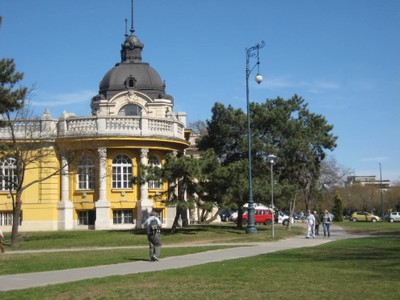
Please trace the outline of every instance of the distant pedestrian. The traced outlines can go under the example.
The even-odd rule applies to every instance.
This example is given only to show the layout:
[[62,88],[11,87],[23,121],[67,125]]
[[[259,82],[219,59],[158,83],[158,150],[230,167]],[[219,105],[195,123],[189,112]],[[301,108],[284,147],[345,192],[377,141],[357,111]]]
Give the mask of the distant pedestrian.
[[315,219],[313,214],[312,214],[310,210],[307,213],[306,221],[307,223],[307,229],[306,238],[310,238],[311,234],[314,239],[315,237],[315,227],[314,229],[315,223]]
[[332,221],[330,215],[329,211],[325,209],[323,219],[323,223],[324,237],[330,237],[330,225]]
[[162,225],[160,220],[157,216],[157,212],[153,211],[150,213],[150,217],[142,224],[146,227],[147,232],[147,236],[149,243],[149,255],[150,261],[158,261],[159,259],[161,248],[161,229]]
[[5,252],[3,244],[4,238],[3,232],[2,232],[0,228],[0,247],[1,253],[4,253]]
[[319,233],[319,229],[320,221],[319,217],[317,213],[318,212],[314,210],[313,214],[315,219],[315,235],[317,235],[318,237]]

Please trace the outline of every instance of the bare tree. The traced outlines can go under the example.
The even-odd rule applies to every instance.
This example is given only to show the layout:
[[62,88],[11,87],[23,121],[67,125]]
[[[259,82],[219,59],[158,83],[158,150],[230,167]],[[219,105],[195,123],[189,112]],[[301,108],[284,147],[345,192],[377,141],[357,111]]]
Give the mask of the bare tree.
[[[14,113],[7,112],[3,113],[7,125],[3,127],[1,134],[2,141],[1,152],[1,158],[8,161],[9,165],[8,172],[0,172],[1,180],[8,190],[12,200],[13,218],[11,240],[11,246],[15,246],[17,242],[22,208],[22,195],[25,190],[34,185],[43,182],[56,175],[59,175],[61,171],[66,165],[61,165],[57,155],[64,149],[57,149],[54,141],[54,137],[56,133],[55,128],[52,128],[52,122],[43,118],[30,118],[31,112],[28,107],[17,109]],[[34,179],[27,181],[27,173],[39,174],[33,177]]]
[[324,192],[332,191],[339,187],[343,187],[347,177],[355,173],[352,169],[339,165],[335,157],[333,156],[329,156],[321,162],[320,176],[319,179],[320,190]]

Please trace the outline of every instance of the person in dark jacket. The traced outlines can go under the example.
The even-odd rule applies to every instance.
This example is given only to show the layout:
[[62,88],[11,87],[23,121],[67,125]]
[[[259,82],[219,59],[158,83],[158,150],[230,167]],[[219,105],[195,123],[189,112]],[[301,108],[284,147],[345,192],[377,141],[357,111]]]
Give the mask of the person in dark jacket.
[[[152,211],[149,216],[143,224],[143,227],[145,227],[147,231],[147,236],[149,243],[149,253],[150,261],[159,261],[159,259],[161,248],[161,230],[162,224],[155,211]],[[154,223],[155,225],[152,224]]]
[[319,235],[319,230],[320,220],[318,215],[316,211],[315,210],[313,211],[315,222],[315,235]]

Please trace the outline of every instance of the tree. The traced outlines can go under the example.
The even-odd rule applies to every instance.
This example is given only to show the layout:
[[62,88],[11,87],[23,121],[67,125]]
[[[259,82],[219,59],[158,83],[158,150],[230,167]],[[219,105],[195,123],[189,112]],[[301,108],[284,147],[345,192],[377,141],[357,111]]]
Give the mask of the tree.
[[[270,167],[267,158],[270,153],[278,156],[274,170],[276,201],[283,208],[287,207],[294,210],[297,198],[303,198],[306,209],[311,208],[311,201],[322,198],[318,192],[318,183],[321,167],[321,163],[325,158],[327,150],[333,150],[336,146],[336,138],[331,132],[333,126],[328,124],[324,117],[310,112],[305,101],[300,97],[296,95],[287,100],[279,97],[260,104],[251,103],[250,108],[252,143],[252,160],[253,188],[256,201],[262,203],[268,203],[270,186],[269,173]],[[200,150],[212,148],[215,152],[221,164],[227,166],[241,163],[247,166],[247,143],[246,116],[241,109],[235,109],[231,106],[226,107],[220,103],[216,103],[212,110],[212,118],[207,123],[207,130],[208,134],[199,141],[198,146]],[[243,167],[240,171],[240,180],[231,182],[230,189],[237,190],[237,182],[243,180],[248,174]],[[236,202],[238,206],[242,205],[248,191],[247,184],[242,184],[240,195],[244,195]],[[235,178],[236,174],[231,173],[231,177]]]
[[[0,59],[0,111],[1,115],[0,122],[0,127],[9,127],[11,124],[11,117],[14,112],[23,108],[28,91],[27,87],[15,87],[23,78],[23,73],[16,72],[16,67],[13,59]],[[24,172],[26,165],[21,158],[24,155],[19,151],[15,151],[16,139],[13,137],[11,143],[2,143],[1,149],[1,154],[2,158],[9,157],[15,165],[15,176],[11,177],[6,174],[1,173],[0,175],[5,183],[5,188],[9,190],[13,201],[13,215],[12,238],[12,245],[15,246],[17,235],[21,209],[21,200],[20,200],[22,191],[21,186],[23,184]],[[15,132],[11,125],[11,135],[15,137]],[[14,190],[16,193],[16,199],[14,199]],[[0,26],[1,24],[1,17],[0,19]]]
[[342,200],[338,192],[335,194],[334,201],[334,206],[332,211],[335,216],[335,220],[339,222],[342,222],[343,220],[343,205]]
[[206,124],[204,121],[200,120],[188,124],[188,129],[191,129],[195,135],[199,136],[203,136],[207,134],[207,131]]
[[172,234],[175,232],[180,218],[182,219],[182,226],[188,226],[189,224],[187,210],[193,206],[193,198],[196,192],[196,181],[199,176],[199,160],[188,156],[181,155],[180,157],[173,154],[166,155],[166,161],[161,170],[161,178],[169,183],[168,196],[169,202],[176,205],[176,215],[171,230]]
[[[254,136],[254,144],[260,144],[261,149],[258,159],[261,160],[269,153],[273,153],[278,157],[275,168],[277,177],[281,181],[285,181],[289,188],[287,189],[293,191],[292,199],[296,199],[299,192],[303,199],[306,209],[310,209],[313,200],[318,199],[318,181],[320,174],[321,164],[326,155],[325,150],[333,150],[336,146],[336,138],[331,132],[333,126],[327,123],[326,119],[321,115],[312,113],[308,110],[308,106],[301,97],[295,95],[287,100],[279,97],[271,100],[267,100],[265,103],[253,105],[253,127],[255,131]],[[289,206],[294,206],[292,202]]]
[[[0,159],[8,162],[10,169],[5,174],[1,168],[0,177],[0,181],[5,185],[2,187],[8,191],[12,201],[13,218],[12,223],[11,246],[15,246],[18,240],[18,231],[21,219],[22,205],[22,195],[25,190],[34,185],[47,180],[52,177],[60,173],[62,168],[55,154],[57,150],[55,146],[46,134],[52,130],[46,123],[46,116],[42,119],[36,118],[32,118],[32,114],[29,108],[25,103],[29,92],[28,88],[20,85],[23,78],[23,73],[17,72],[15,62],[11,59],[0,59],[0,127],[2,127],[2,142],[0,145]],[[41,176],[34,180],[30,181],[26,181],[26,173],[38,172],[41,169]],[[62,154],[65,149],[59,149],[58,153]]]

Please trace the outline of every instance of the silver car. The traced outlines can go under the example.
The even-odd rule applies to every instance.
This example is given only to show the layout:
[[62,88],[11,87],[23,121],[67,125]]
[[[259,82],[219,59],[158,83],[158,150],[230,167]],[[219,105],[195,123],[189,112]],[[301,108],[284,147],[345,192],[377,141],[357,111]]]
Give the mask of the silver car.
[[391,212],[389,215],[389,222],[393,223],[394,222],[400,222],[400,212]]

